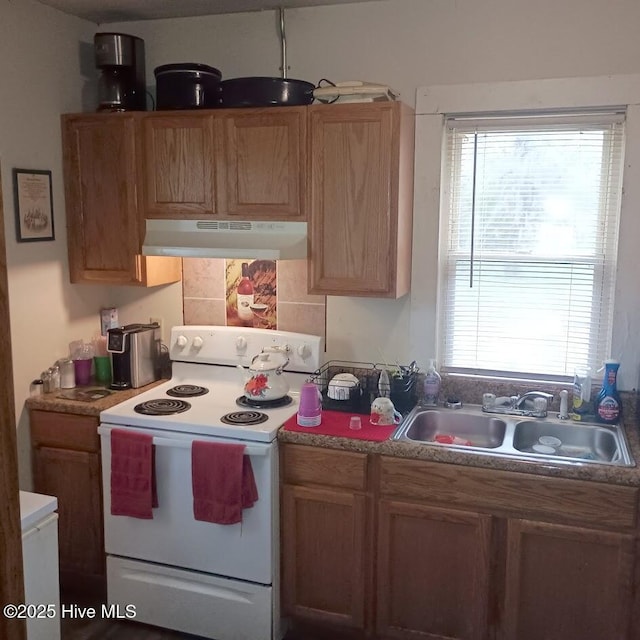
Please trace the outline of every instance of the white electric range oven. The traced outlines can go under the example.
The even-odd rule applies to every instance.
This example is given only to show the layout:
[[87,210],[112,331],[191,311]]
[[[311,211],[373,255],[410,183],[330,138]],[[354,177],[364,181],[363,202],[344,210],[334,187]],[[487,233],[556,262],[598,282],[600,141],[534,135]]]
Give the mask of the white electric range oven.
[[[124,611],[127,604],[136,607],[134,620],[218,640],[279,640],[282,636],[279,601],[279,510],[277,430],[297,411],[300,387],[319,366],[323,338],[306,334],[235,327],[181,326],[172,328],[169,350],[173,374],[169,381],[101,413],[99,432],[101,436],[108,602]],[[195,440],[246,444],[244,455],[249,455],[259,497],[252,508],[244,509],[241,524],[222,525],[194,520],[191,478],[191,444]],[[112,515],[110,492],[111,452],[110,432],[115,428],[144,433],[153,437],[158,504],[151,520]],[[283,373],[291,389],[285,398],[268,402],[248,401],[244,398],[243,375],[236,365],[247,366],[262,349],[283,351],[290,361]]]

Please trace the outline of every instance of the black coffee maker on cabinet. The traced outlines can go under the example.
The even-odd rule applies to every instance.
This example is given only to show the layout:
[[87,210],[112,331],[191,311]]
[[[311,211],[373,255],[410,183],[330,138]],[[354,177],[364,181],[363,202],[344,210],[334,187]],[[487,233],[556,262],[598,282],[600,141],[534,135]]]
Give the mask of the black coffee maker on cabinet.
[[94,46],[96,67],[102,71],[98,83],[98,111],[115,111],[146,110],[146,87],[144,42],[141,38],[123,33],[103,32],[94,34]]

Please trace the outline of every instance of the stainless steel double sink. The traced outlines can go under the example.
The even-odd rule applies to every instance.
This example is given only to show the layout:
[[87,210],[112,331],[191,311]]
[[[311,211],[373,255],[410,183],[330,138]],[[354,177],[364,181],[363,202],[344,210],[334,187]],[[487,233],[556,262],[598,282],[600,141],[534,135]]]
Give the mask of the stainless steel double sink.
[[617,425],[592,424],[552,418],[527,418],[502,414],[498,415],[483,413],[479,407],[467,407],[459,409],[416,407],[407,416],[392,436],[393,440],[406,441],[439,447],[443,447],[463,452],[484,454],[559,464],[591,464],[630,467],[635,466],[623,429]]

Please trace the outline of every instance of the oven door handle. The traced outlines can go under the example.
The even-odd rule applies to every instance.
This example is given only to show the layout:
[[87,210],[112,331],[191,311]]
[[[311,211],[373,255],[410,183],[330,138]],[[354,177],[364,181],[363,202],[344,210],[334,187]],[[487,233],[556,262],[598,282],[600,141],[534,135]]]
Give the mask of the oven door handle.
[[[154,436],[153,439],[153,444],[156,446],[178,448],[191,449],[192,444],[197,438],[193,440],[180,440]],[[266,456],[269,450],[268,447],[259,448],[246,445],[244,453],[245,455],[254,456]],[[98,434],[108,436],[112,429],[100,426],[98,428]]]

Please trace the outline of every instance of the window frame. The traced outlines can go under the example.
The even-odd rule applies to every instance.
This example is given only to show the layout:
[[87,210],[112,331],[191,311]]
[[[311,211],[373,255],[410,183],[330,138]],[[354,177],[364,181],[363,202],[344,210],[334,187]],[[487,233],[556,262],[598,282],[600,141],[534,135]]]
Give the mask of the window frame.
[[412,289],[409,304],[409,343],[412,355],[421,367],[426,367],[431,357],[436,357],[438,288],[437,279],[441,168],[444,143],[442,133],[445,115],[476,113],[593,108],[626,108],[625,170],[618,247],[618,265],[611,354],[622,361],[617,383],[622,390],[640,387],[640,296],[637,291],[640,280],[640,262],[637,258],[640,235],[640,217],[636,213],[640,207],[640,73],[588,77],[439,85],[419,87],[416,94],[416,131]]
[[[600,311],[595,301],[605,298],[615,300],[615,273],[617,265],[617,247],[619,228],[619,212],[614,214],[609,238],[603,241],[608,250],[606,254],[596,253],[577,255],[564,254],[546,255],[540,253],[522,254],[506,251],[472,252],[471,248],[465,250],[452,248],[452,230],[459,231],[464,222],[455,215],[456,199],[460,194],[456,181],[461,175],[464,146],[460,141],[451,143],[450,136],[476,133],[516,130],[535,132],[532,137],[557,129],[570,132],[573,127],[600,128],[606,132],[607,125],[622,124],[623,132],[605,134],[601,152],[601,181],[606,183],[614,147],[613,140],[620,140],[620,156],[611,190],[605,193],[614,195],[616,203],[620,205],[619,189],[624,167],[624,125],[627,115],[620,110],[613,110],[603,113],[599,108],[591,113],[541,112],[529,112],[509,115],[506,119],[498,119],[495,114],[477,114],[471,119],[445,118],[443,125],[442,187],[439,234],[438,289],[449,301],[445,310],[438,305],[438,335],[437,352],[443,372],[461,374],[475,374],[565,382],[572,380],[573,372],[520,372],[515,369],[497,369],[487,366],[468,367],[445,361],[445,353],[451,355],[457,351],[448,331],[442,331],[442,327],[452,327],[457,300],[455,280],[459,262],[469,262],[470,275],[475,272],[472,264],[479,264],[478,276],[481,281],[482,263],[510,263],[524,267],[536,263],[548,265],[574,265],[579,269],[581,264],[592,268],[592,300],[588,314],[592,318],[585,361],[575,362],[575,366],[590,366],[594,371],[602,360],[607,359],[611,346],[611,333],[603,334],[596,330],[603,319],[611,328],[613,321],[611,310]],[[599,223],[603,223],[611,209],[604,205],[598,209]],[[571,354],[565,341],[563,351],[567,355]],[[487,312],[487,306],[479,306],[481,312]],[[452,146],[453,154],[450,161],[448,151]],[[481,215],[476,221],[476,226],[481,224]],[[457,133],[450,134],[449,129],[457,129]],[[599,357],[598,350],[605,350]],[[622,139],[613,137],[621,134]]]

